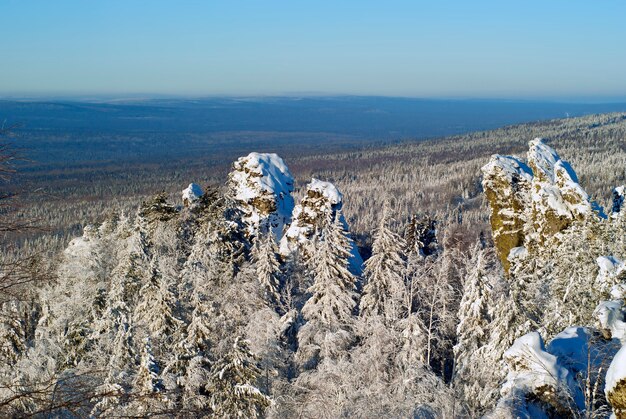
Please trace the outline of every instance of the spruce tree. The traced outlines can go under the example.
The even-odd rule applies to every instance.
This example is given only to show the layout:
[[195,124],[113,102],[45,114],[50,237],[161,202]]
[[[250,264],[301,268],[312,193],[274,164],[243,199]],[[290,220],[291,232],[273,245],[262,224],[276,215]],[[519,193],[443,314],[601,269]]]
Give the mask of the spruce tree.
[[218,418],[255,418],[262,417],[267,409],[274,402],[255,386],[260,373],[255,357],[249,350],[247,341],[237,336],[230,352],[213,366],[211,376],[211,383],[208,389],[211,399],[212,416]]
[[487,362],[480,356],[482,347],[486,345],[489,339],[490,319],[489,313],[490,291],[491,286],[488,275],[492,272],[494,263],[493,254],[489,249],[484,249],[479,241],[473,248],[467,262],[468,266],[467,275],[464,282],[463,293],[458,314],[457,337],[457,342],[454,348],[454,385],[463,397],[473,415],[480,415],[492,400],[491,394],[485,395],[485,391],[493,391],[493,382],[485,382],[485,378],[489,375],[487,370],[493,368],[492,364]]
[[306,321],[319,322],[331,331],[341,327],[347,327],[351,322],[357,303],[356,283],[357,279],[348,269],[350,253],[350,245],[340,218],[340,212],[337,212],[332,223],[327,228],[318,244],[314,258],[314,283],[309,289],[311,296],[302,309],[302,313]]
[[406,247],[402,238],[391,230],[389,225],[392,221],[387,207],[385,207],[378,229],[375,234],[372,249],[372,255],[365,263],[364,275],[365,281],[360,306],[361,315],[365,316],[382,315],[390,324],[403,316],[403,301],[405,297],[405,287],[404,278],[406,259],[402,249]]
[[259,234],[256,238],[252,251],[258,279],[264,290],[265,298],[270,302],[275,304],[279,302],[280,298],[280,263],[278,259],[278,248],[271,229],[260,229]]

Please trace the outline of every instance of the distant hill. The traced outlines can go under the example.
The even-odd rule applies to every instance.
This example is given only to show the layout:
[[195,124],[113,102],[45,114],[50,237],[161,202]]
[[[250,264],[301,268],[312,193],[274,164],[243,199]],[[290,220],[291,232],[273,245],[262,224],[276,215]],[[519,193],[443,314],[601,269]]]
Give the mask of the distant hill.
[[0,101],[0,120],[9,125],[16,125],[16,145],[24,149],[24,155],[42,165],[49,167],[66,167],[70,165],[93,165],[124,162],[152,162],[201,156],[209,160],[229,160],[252,149],[278,152],[285,156],[321,152],[350,150],[359,147],[411,139],[416,140],[461,134],[525,122],[626,110],[626,103],[590,104],[489,100],[441,100],[376,97],[296,97],[173,99],[131,100],[102,102],[74,101]]

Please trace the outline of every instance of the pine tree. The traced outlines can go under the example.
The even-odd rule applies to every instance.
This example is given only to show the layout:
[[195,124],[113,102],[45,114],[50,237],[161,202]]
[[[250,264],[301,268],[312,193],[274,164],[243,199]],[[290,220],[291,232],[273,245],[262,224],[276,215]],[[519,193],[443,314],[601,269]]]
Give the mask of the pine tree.
[[24,355],[27,349],[27,334],[25,322],[20,312],[18,302],[14,301],[5,303],[0,311],[0,362],[4,365],[11,367],[15,365],[22,355]]
[[407,313],[402,313],[405,290],[404,276],[406,260],[403,251],[405,247],[404,240],[390,229],[389,225],[391,221],[388,208],[385,207],[378,229],[375,235],[372,250],[372,256],[366,261],[364,270],[365,284],[361,301],[360,308],[362,316],[382,315],[388,323],[392,323]]
[[133,393],[141,396],[151,395],[162,392],[164,389],[163,384],[160,378],[160,369],[153,355],[151,341],[148,336],[144,341],[144,342],[139,369],[135,377],[133,385]]
[[321,359],[331,358],[347,348],[352,340],[352,324],[357,304],[356,277],[349,271],[350,243],[347,238],[341,219],[341,215],[338,211],[333,221],[326,228],[319,239],[314,239],[317,247],[311,259],[313,263],[313,283],[308,291],[311,295],[302,308],[302,314],[306,324],[302,326],[298,334],[299,347],[296,356],[297,363],[307,370],[317,365]]
[[260,374],[255,358],[248,348],[248,343],[240,337],[236,337],[231,351],[212,367],[211,384],[208,390],[211,395],[211,402],[212,416],[219,418],[255,418],[262,417],[266,409],[272,405],[273,401],[256,387],[256,382]]
[[341,221],[339,211],[333,221],[324,233],[322,238],[319,242],[314,258],[315,263],[314,270],[314,282],[308,291],[312,294],[301,310],[305,320],[319,322],[330,330],[335,330],[341,327],[347,327],[351,322],[356,306],[357,295],[356,290],[356,277],[349,272],[348,265],[348,260],[350,256],[350,245]]
[[261,229],[256,239],[253,248],[253,259],[255,263],[258,279],[264,290],[266,299],[275,304],[280,301],[280,263],[278,259],[278,248],[271,229],[263,233]]
[[209,384],[210,368],[209,350],[212,333],[209,327],[209,323],[212,311],[205,296],[199,290],[195,289],[193,295],[193,309],[190,322],[187,326],[184,339],[174,345],[172,357],[162,375],[174,374],[176,378],[176,383],[182,390],[181,400],[184,406],[193,410],[206,409],[209,402],[205,388]]
[[480,350],[489,341],[490,319],[488,311],[490,298],[490,284],[488,276],[494,264],[493,253],[483,248],[480,242],[475,245],[467,262],[469,270],[464,282],[463,294],[458,314],[459,322],[457,326],[457,342],[454,348],[454,383],[474,416],[480,415],[492,400],[489,396],[484,394],[487,387],[492,386],[488,390],[493,391],[493,383],[485,383],[484,378],[489,374],[486,370],[494,367],[479,356]]
[[139,325],[145,325],[152,336],[162,338],[167,342],[167,337],[171,337],[178,330],[181,325],[181,321],[174,316],[173,309],[176,303],[176,299],[169,287],[169,285],[163,276],[156,261],[152,261],[151,272],[149,279],[142,287],[140,291],[141,299],[135,309],[134,316],[135,322]]

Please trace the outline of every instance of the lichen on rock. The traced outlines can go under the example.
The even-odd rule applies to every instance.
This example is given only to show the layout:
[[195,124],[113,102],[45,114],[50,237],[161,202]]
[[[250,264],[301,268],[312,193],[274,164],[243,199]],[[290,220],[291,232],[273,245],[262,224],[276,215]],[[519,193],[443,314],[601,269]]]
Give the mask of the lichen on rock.
[[494,155],[488,164],[483,167],[483,187],[491,209],[490,220],[494,242],[504,268],[507,272],[510,264],[508,257],[510,250],[523,245],[524,241],[524,228],[526,221],[526,210],[529,206],[532,175],[530,168],[518,158],[509,156]]

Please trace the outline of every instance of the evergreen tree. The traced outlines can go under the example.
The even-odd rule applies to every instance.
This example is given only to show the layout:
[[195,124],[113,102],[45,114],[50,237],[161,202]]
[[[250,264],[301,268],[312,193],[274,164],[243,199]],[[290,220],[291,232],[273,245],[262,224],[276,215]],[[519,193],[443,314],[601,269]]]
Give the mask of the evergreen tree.
[[459,322],[457,326],[457,342],[454,348],[454,384],[464,399],[473,416],[481,415],[492,400],[483,394],[486,388],[491,384],[489,390],[493,391],[493,383],[485,383],[486,370],[494,367],[478,356],[478,352],[489,341],[490,319],[489,314],[490,290],[491,286],[488,275],[492,272],[494,263],[493,254],[489,249],[484,249],[479,241],[473,248],[470,257],[467,262],[468,266],[467,273],[464,283],[463,293],[458,314]]
[[348,260],[350,256],[350,245],[340,218],[340,214],[338,211],[333,221],[328,227],[318,245],[314,258],[315,263],[314,270],[314,283],[309,289],[311,296],[302,309],[305,320],[319,322],[331,330],[348,326],[351,322],[356,306],[357,295],[356,290],[356,277],[348,270]]
[[327,227],[319,240],[315,253],[311,259],[315,264],[313,268],[314,282],[308,291],[311,295],[302,308],[302,314],[306,323],[300,330],[298,336],[299,347],[297,355],[298,363],[305,368],[312,368],[323,358],[335,357],[339,351],[346,350],[352,339],[352,329],[353,317],[357,306],[356,277],[349,271],[350,243],[346,235],[339,211],[333,221]]
[[405,247],[404,240],[390,229],[389,225],[391,221],[388,208],[385,207],[378,229],[375,235],[372,250],[372,255],[365,263],[364,275],[365,283],[360,305],[361,316],[383,315],[387,322],[392,323],[407,313],[402,313],[405,288],[404,277],[406,260],[403,251]]
[[264,232],[261,229],[256,239],[252,250],[258,279],[264,290],[266,299],[275,304],[280,301],[280,263],[278,259],[278,249],[271,228]]
[[254,355],[250,352],[247,342],[239,337],[236,337],[231,351],[212,367],[211,384],[208,390],[211,397],[212,416],[219,418],[255,418],[262,417],[266,409],[272,405],[273,401],[256,387],[256,382],[260,374]]
[[0,363],[10,368],[14,366],[27,349],[27,332],[25,322],[19,310],[20,306],[18,302],[8,302],[2,305],[0,312]]
[[160,338],[167,342],[167,337],[171,337],[178,330],[181,325],[181,321],[174,316],[173,310],[176,303],[175,297],[170,289],[169,285],[163,276],[156,261],[152,261],[151,272],[148,280],[142,287],[140,291],[141,299],[135,309],[134,316],[135,322],[139,325],[145,325],[152,336]]

